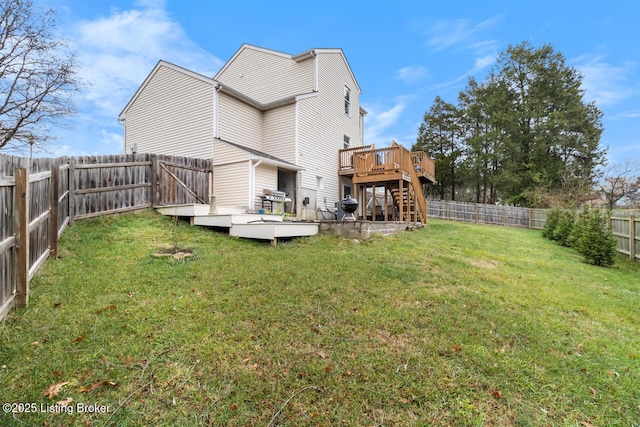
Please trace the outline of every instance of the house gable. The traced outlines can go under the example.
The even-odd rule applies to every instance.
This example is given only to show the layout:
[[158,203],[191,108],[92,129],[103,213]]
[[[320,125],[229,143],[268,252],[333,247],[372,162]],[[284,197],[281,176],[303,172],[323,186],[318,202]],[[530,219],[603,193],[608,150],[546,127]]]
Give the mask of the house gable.
[[125,151],[129,154],[131,151],[205,158],[210,158],[212,154],[213,116],[213,94],[214,80],[164,61],[160,61],[124,108],[119,117],[125,128]]
[[267,104],[280,99],[315,91],[315,64],[313,55],[307,55],[295,61],[292,56],[279,52],[245,44],[235,54],[216,75],[214,79],[227,86],[263,104]]

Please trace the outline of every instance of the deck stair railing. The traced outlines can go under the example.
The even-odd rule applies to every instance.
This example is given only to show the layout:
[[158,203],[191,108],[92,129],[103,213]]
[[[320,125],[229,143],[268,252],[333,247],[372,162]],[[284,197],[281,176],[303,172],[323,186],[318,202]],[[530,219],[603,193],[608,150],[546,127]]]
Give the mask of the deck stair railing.
[[435,171],[434,163],[425,152],[411,152],[394,141],[389,147],[376,149],[372,146],[358,147],[340,150],[339,169],[341,174],[346,174],[359,178],[359,182],[366,181],[366,177],[372,177],[371,182],[384,182],[391,193],[402,220],[427,223],[427,204],[422,188],[425,179],[433,183]]

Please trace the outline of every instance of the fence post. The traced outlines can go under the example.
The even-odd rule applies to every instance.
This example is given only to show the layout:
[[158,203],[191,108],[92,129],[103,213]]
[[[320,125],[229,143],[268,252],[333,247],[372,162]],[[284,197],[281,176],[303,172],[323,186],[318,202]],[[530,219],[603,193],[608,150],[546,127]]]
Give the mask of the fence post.
[[55,164],[51,166],[50,191],[50,203],[49,222],[50,220],[49,229],[50,235],[49,239],[50,243],[50,255],[53,259],[57,259],[58,255],[58,240],[59,218],[59,177],[60,169],[58,165]]
[[75,161],[74,157],[69,159],[68,180],[68,207],[69,225],[72,225],[74,223],[75,209]]
[[531,208],[528,209],[529,217],[529,229],[532,229],[532,221],[533,209]]
[[475,223],[478,223],[479,221],[479,214],[478,203],[476,203],[474,204],[475,210]]
[[156,155],[152,153],[151,158],[151,207],[154,208],[158,206],[157,189],[158,180],[157,176],[158,172],[158,160]]
[[629,249],[630,247],[629,253],[630,259],[635,262],[635,254],[636,256],[635,249],[635,216],[630,214],[629,219]]
[[29,288],[29,182],[29,169],[25,168],[15,168],[15,215],[14,220],[16,263],[16,291],[15,302],[17,307],[25,308],[28,304]]

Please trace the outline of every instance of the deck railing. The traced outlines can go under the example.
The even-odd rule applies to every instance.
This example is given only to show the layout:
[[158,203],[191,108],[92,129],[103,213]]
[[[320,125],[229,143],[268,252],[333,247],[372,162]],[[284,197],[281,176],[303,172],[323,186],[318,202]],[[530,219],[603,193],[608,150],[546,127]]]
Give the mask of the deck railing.
[[411,156],[414,167],[418,175],[426,177],[432,180],[435,180],[435,163],[425,152],[421,151],[411,152]]
[[354,167],[354,155],[360,152],[366,151],[374,149],[374,145],[370,145],[366,146],[362,146],[342,149],[339,152],[339,171],[352,171]]
[[403,156],[410,156],[413,167],[419,177],[425,177],[433,181],[435,177],[435,163],[424,151],[410,152],[400,145],[394,145],[385,148],[375,149],[373,145],[367,146],[357,147],[340,150],[339,156],[339,169],[341,173],[349,173],[358,176],[376,175],[381,174],[402,172]]

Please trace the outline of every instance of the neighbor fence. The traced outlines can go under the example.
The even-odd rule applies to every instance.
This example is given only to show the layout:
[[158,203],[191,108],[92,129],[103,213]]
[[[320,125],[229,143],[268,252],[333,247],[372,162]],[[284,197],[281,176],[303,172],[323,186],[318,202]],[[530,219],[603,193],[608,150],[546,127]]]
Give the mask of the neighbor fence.
[[[428,204],[428,218],[442,218],[450,220],[526,228],[543,230],[549,210],[473,203],[429,199]],[[610,219],[610,226],[616,240],[618,252],[628,255],[633,260],[640,261],[640,218],[634,216],[634,211],[615,211]]]
[[428,216],[431,217],[460,221],[488,224],[528,228],[533,229],[542,229],[546,220],[548,209],[537,209],[462,202],[453,201],[435,200],[428,200],[428,201]]
[[117,155],[76,157],[62,157],[54,159],[31,159],[0,154],[0,321],[4,318],[12,306],[25,307],[28,303],[30,280],[48,257],[56,258],[58,241],[65,228],[76,220],[152,207],[174,204],[206,203],[211,187],[212,173],[210,160],[147,154]]
[[617,242],[617,248],[618,252],[628,255],[630,259],[640,261],[640,217],[636,217],[635,215],[621,216],[616,215],[611,217],[610,220],[611,229]]

